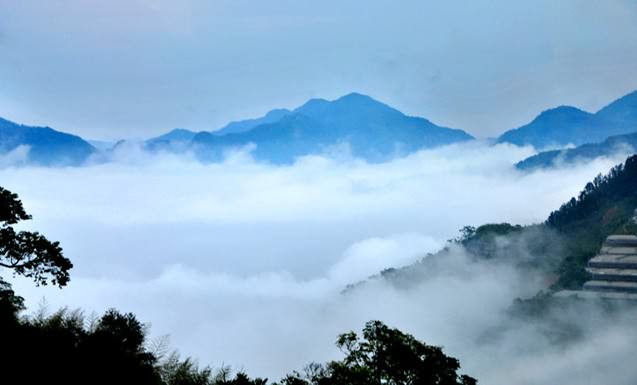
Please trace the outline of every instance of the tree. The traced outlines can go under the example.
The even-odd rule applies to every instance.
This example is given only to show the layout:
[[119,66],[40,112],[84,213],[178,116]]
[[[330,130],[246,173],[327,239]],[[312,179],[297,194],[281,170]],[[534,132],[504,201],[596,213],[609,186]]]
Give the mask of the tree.
[[0,328],[17,323],[19,311],[24,310],[24,301],[22,297],[16,295],[12,289],[10,284],[0,278]]
[[444,354],[441,348],[424,344],[410,335],[389,327],[379,321],[370,321],[364,326],[362,339],[352,331],[338,336],[337,345],[347,356],[342,360],[329,362],[326,366],[311,365],[302,377],[298,372],[288,376],[281,382],[285,385],[369,385],[373,384],[402,385],[475,385],[478,381],[468,376],[458,376],[457,371],[460,367],[458,360]]
[[64,257],[59,242],[52,242],[38,232],[16,231],[11,227],[19,222],[31,219],[24,209],[22,203],[16,194],[0,187],[0,267],[12,269],[13,273],[31,278],[39,285],[45,285],[49,283],[61,287],[66,285],[70,278],[68,272],[73,266],[70,260]]

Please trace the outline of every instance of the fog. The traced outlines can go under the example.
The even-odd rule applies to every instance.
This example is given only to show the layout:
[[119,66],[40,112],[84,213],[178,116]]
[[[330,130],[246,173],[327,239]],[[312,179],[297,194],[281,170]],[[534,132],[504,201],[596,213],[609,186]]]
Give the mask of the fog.
[[17,293],[26,297],[30,312],[44,302],[51,311],[63,306],[99,313],[111,307],[135,313],[141,320],[150,323],[152,336],[170,335],[171,347],[215,367],[225,364],[274,380],[313,361],[320,362],[340,356],[333,343],[338,333],[360,329],[367,320],[380,319],[431,344],[444,346],[446,352],[461,359],[462,372],[476,377],[484,384],[605,383],[609,372],[614,374],[612,383],[629,383],[637,372],[624,358],[636,355],[637,335],[629,326],[631,314],[617,318],[608,328],[597,328],[594,315],[584,326],[592,336],[567,347],[553,347],[530,325],[507,325],[497,342],[479,342],[484,333],[503,324],[504,313],[516,297],[530,297],[545,286],[541,278],[508,265],[471,262],[458,247],[453,249],[443,268],[425,280],[401,290],[379,279],[343,295],[342,289],[388,267],[409,265],[438,250],[464,226],[492,222],[539,223],[595,176],[622,160],[605,158],[567,168],[529,173],[516,172],[512,164],[534,153],[533,149],[473,142],[421,152],[383,164],[369,164],[342,154],[334,157],[308,156],[289,166],[281,167],[253,162],[248,151],[231,154],[223,163],[203,165],[186,156],[150,155],[129,148],[115,155],[112,162],[77,168],[45,168],[11,167],[0,170],[2,186],[18,193],[34,219],[27,226],[59,241],[74,264],[69,285],[63,289],[35,287],[31,281],[13,279]]

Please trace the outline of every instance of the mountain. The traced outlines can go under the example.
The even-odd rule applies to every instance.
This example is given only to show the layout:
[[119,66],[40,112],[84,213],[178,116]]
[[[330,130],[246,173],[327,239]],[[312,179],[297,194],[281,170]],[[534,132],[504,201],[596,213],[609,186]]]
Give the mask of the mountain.
[[515,144],[521,146],[530,144],[537,148],[546,148],[552,146],[561,146],[576,142],[584,132],[588,132],[593,114],[568,106],[561,106],[543,112],[528,124],[516,129],[508,131],[503,134],[498,138],[498,142],[506,142]]
[[222,128],[216,131],[213,131],[213,134],[217,135],[221,135],[244,132],[252,130],[255,127],[264,124],[277,122],[278,121],[285,116],[290,114],[292,111],[285,109],[276,109],[269,112],[264,116],[260,118],[243,120],[241,121],[231,122]]
[[626,134],[637,131],[637,90],[615,101],[593,114],[568,106],[563,106],[548,110],[543,112],[530,123],[518,128],[506,132],[498,138],[498,143],[506,142],[518,145],[531,145],[539,149],[543,149],[551,147],[562,147],[570,144],[577,145],[602,141],[611,136]]
[[258,125],[247,131],[222,135],[204,132],[198,134],[193,138],[192,143],[199,158],[206,161],[213,161],[221,159],[225,151],[251,144],[257,145],[252,154],[259,160],[263,160],[279,164],[292,162],[298,156],[323,153],[345,148],[354,156],[371,161],[383,161],[399,155],[405,155],[424,148],[429,148],[473,139],[472,136],[461,130],[438,126],[423,118],[408,116],[395,109],[364,95],[353,93],[332,101],[321,99],[313,99],[292,111],[285,114],[277,121]]
[[86,141],[94,147],[99,151],[101,152],[103,151],[107,151],[113,148],[113,146],[118,142],[113,140],[112,141],[104,140],[93,140],[87,139]]
[[600,122],[608,125],[608,127],[604,128],[610,135],[607,136],[629,133],[637,131],[637,90],[613,102],[596,113],[596,117]]
[[144,142],[144,148],[149,151],[168,150],[174,150],[183,148],[188,146],[191,141],[196,135],[197,133],[192,131],[180,128],[176,128],[163,135],[149,139]]
[[551,167],[558,164],[563,165],[569,165],[579,161],[585,161],[604,156],[611,156],[619,153],[624,155],[633,154],[637,148],[637,132],[631,134],[612,136],[600,143],[596,143],[586,144],[570,149],[557,150],[541,152],[517,163],[516,168],[523,170],[531,170]]
[[54,130],[49,127],[35,127],[17,124],[8,120],[0,118],[0,154],[6,154],[16,149],[20,146],[28,146],[28,161],[37,165],[52,166],[63,166],[78,165],[86,161],[88,157],[96,152],[96,148],[81,138],[77,136],[61,132]]
[[581,191],[550,214],[545,222],[521,226],[504,223],[490,223],[478,227],[466,226],[460,230],[460,236],[449,241],[447,247],[416,262],[402,267],[388,268],[364,281],[349,286],[346,290],[355,290],[373,280],[382,280],[398,288],[421,285],[425,280],[440,276],[440,272],[460,275],[453,259],[462,252],[468,254],[472,262],[486,263],[495,266],[510,264],[527,274],[528,280],[542,277],[546,287],[537,296],[527,300],[516,299],[512,311],[530,311],[536,314],[546,314],[546,306],[552,298],[551,293],[563,289],[581,289],[583,284],[591,278],[586,269],[588,261],[598,254],[605,239],[612,234],[637,235],[637,155],[632,155],[622,164],[617,165],[604,175],[599,175],[585,185]]
[[154,138],[149,139],[148,142],[169,141],[190,141],[197,133],[186,129],[176,128],[167,133]]

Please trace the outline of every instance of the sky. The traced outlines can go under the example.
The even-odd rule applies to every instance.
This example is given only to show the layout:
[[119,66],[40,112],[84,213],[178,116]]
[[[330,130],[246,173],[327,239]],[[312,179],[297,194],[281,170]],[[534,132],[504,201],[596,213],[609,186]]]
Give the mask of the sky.
[[547,108],[567,103],[592,111],[637,88],[637,2],[633,0],[547,0],[517,1],[501,0],[405,1],[373,0],[278,0],[258,1],[236,0],[112,0],[0,0],[0,116],[25,124],[46,125],[91,139],[139,138],[153,136],[179,126],[197,131],[218,129],[229,121],[259,116],[274,108],[293,108],[314,97],[333,99],[353,91],[368,94],[409,114],[423,116],[441,125],[463,129],[479,137],[489,137],[522,125]]
[[[18,193],[32,219],[19,227],[38,231],[60,244],[74,265],[67,288],[36,287],[33,282],[0,272],[26,300],[28,316],[44,308],[49,314],[61,308],[81,309],[87,317],[113,308],[132,313],[149,326],[151,341],[168,334],[171,348],[217,369],[223,364],[274,380],[309,363],[341,358],[334,342],[338,333],[361,329],[367,320],[379,319],[428,343],[444,346],[446,353],[461,359],[462,372],[475,376],[484,384],[632,384],[637,373],[631,361],[637,352],[633,312],[617,320],[600,317],[593,308],[558,315],[578,321],[587,338],[566,347],[554,347],[534,324],[509,325],[504,315],[516,297],[529,298],[546,286],[546,281],[499,260],[497,264],[474,263],[459,248],[426,278],[415,280],[413,287],[400,290],[380,281],[343,296],[343,288],[388,268],[409,265],[437,251],[465,225],[505,222],[524,224],[543,222],[550,212],[577,194],[588,181],[626,158],[624,153],[567,167],[523,173],[512,165],[533,153],[533,148],[473,141],[419,152],[383,163],[370,164],[361,160],[307,156],[286,167],[255,162],[247,151],[232,153],[220,164],[202,164],[183,154],[148,154],[122,145],[114,152],[112,162],[65,168],[1,167],[0,172],[3,187]],[[495,327],[505,334],[493,344],[486,344],[481,337]]]

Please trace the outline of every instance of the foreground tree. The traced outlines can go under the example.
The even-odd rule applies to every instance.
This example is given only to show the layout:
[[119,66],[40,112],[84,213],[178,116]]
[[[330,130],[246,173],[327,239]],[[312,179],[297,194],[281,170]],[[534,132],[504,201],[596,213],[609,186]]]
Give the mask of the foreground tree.
[[468,376],[456,374],[460,367],[458,360],[445,355],[440,347],[427,345],[404,333],[397,329],[391,328],[379,321],[369,321],[364,328],[362,340],[356,333],[351,332],[340,335],[336,345],[347,355],[343,360],[330,362],[325,366],[314,364],[308,367],[304,375],[297,373],[288,376],[281,382],[285,385],[369,385],[373,384],[402,385],[475,385],[478,381]]
[[20,231],[16,232],[12,226],[19,222],[31,219],[24,209],[22,204],[17,195],[5,189],[0,186],[0,267],[11,269],[15,274],[31,278],[39,285],[47,285],[48,283],[62,287],[69,282],[69,271],[73,266],[69,259],[64,257],[58,242],[52,242],[38,232]]

